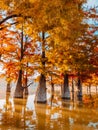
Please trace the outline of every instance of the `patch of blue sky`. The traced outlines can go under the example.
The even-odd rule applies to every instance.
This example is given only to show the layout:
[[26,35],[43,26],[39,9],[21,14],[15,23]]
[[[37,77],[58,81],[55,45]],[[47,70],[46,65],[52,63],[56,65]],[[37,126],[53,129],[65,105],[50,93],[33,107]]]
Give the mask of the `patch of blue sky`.
[[87,3],[85,5],[89,7],[93,7],[92,8],[96,6],[98,6],[98,0],[87,0]]
[[90,25],[94,25],[94,26],[98,27],[98,21],[91,18],[87,19],[83,21],[87,23]]
[[91,8],[98,7],[98,0],[87,0],[85,4],[83,4],[83,9],[87,11],[88,10]]
[[[89,19],[85,19],[87,20],[83,20],[90,25],[91,25],[91,28],[88,29],[93,30],[92,27],[95,26],[93,27],[98,27],[98,21],[97,20]],[[98,35],[98,30],[96,30],[94,34],[94,35]]]
[[98,31],[97,31],[93,34],[96,36],[98,36]]
[[[46,31],[45,34],[45,38],[49,37],[49,35]],[[41,31],[39,34],[39,35],[42,39],[42,35],[43,35]]]
[[[98,0],[87,0],[87,2],[83,5],[84,9],[85,10],[89,10],[91,8],[97,7],[97,11],[98,9]],[[97,27],[98,27],[98,20],[90,18],[89,19],[85,19],[83,22],[89,23],[88,24],[93,26],[93,25]],[[98,33],[98,31],[96,31],[95,34],[96,36]]]

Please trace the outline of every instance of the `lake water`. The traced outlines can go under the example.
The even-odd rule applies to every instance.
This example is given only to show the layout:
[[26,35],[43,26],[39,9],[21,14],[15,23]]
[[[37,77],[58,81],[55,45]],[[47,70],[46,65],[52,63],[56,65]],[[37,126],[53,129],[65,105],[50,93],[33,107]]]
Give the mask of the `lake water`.
[[76,103],[69,101],[61,100],[59,96],[55,95],[54,99],[51,102],[50,98],[47,103],[47,105],[43,104],[34,104],[34,94],[28,96],[27,98],[23,99],[14,99],[9,95],[11,94],[6,94],[6,98],[0,100],[0,130],[98,130],[98,109],[90,109],[83,107],[82,103],[77,101]]
[[89,108],[84,106],[81,101],[71,101],[61,100],[59,91],[56,89],[57,91],[55,92],[54,99],[52,99],[50,98],[50,94],[48,94],[48,99],[47,104],[36,104],[34,103],[34,99],[35,95],[34,94],[34,89],[36,88],[31,88],[29,89],[30,93],[30,95],[24,99],[14,99],[13,96],[14,88],[12,88],[12,92],[10,94],[6,93],[6,85],[4,85],[5,83],[3,82],[0,87],[0,130],[98,130],[98,108]]

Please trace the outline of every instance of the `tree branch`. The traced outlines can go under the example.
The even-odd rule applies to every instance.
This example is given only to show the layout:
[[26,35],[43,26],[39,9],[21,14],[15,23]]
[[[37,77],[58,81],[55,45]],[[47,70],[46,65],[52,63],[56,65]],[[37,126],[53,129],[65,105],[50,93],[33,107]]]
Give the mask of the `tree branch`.
[[[0,30],[2,30],[10,26],[3,26],[5,27],[1,27]],[[13,22],[15,23],[10,23],[10,25],[13,25],[19,23],[17,22]]]
[[8,16],[2,20],[0,21],[0,25],[10,19],[16,17],[22,17],[27,18],[31,18],[31,16],[23,16],[20,14],[13,14],[9,16]]
[[28,85],[26,86],[28,87],[35,82],[32,82]]
[[30,85],[34,83],[35,82],[31,82],[30,84],[25,87],[22,87],[22,89],[28,88]]
[[22,16],[20,15],[14,14],[9,16],[8,16],[2,20],[0,21],[0,25],[5,22],[9,19],[16,17]]

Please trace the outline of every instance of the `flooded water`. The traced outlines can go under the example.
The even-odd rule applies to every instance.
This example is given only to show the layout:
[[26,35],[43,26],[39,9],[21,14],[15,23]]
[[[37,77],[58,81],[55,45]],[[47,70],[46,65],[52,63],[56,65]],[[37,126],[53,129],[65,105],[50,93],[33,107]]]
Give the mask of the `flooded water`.
[[10,97],[10,94],[6,94],[6,98],[4,99],[0,99],[0,130],[98,130],[98,109],[90,109],[83,107],[82,103],[80,102],[75,103],[71,101],[65,101],[60,99],[60,97],[56,96],[55,97],[52,101],[51,103],[51,100],[48,100],[47,105],[43,104],[35,104],[34,101],[34,94],[28,96],[27,98],[23,99],[13,99],[11,95]]

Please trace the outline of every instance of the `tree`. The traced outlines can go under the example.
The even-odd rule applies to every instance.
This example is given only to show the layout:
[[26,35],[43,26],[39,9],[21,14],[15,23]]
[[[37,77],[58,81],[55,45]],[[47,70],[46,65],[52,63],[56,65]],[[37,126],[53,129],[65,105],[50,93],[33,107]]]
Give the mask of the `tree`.
[[[68,75],[70,67],[68,67],[68,62],[67,62],[69,58],[68,58],[65,60],[66,55],[68,56],[68,51],[69,51],[72,44],[76,42],[76,38],[77,40],[81,34],[82,30],[79,30],[80,26],[81,28],[83,18],[82,9],[82,2],[84,1],[72,1],[74,0],[66,1],[61,0],[51,1],[46,2],[46,0],[42,1],[13,1],[15,2],[8,0],[7,3],[3,3],[6,5],[7,14],[6,12],[6,18],[1,21],[1,24],[10,18],[14,19],[13,20],[13,21],[21,23],[22,26],[23,21],[26,20],[27,26],[29,23],[29,27],[26,29],[28,30],[28,28],[31,29],[31,31],[33,38],[37,37],[37,41],[35,42],[41,42],[41,46],[42,45],[40,49],[42,53],[40,56],[41,60],[40,63],[39,68],[41,68],[41,72],[40,74],[41,76],[40,81],[39,85],[40,83],[39,91],[36,96],[36,99],[40,100],[40,102],[46,102],[46,76],[44,72],[46,69],[47,60],[46,59],[45,52],[47,50],[47,51],[51,49],[53,46],[51,41],[54,41],[55,44],[62,46],[63,47],[58,48],[58,52],[63,51],[59,49],[61,49],[64,47],[67,52],[67,53],[64,53],[63,68],[63,72],[65,76],[65,77],[69,78],[65,75]],[[21,39],[21,55],[20,62],[23,58],[23,32],[22,30]],[[22,71],[20,68],[19,75],[19,80],[17,83],[21,82],[20,83],[21,85],[22,75]],[[65,86],[67,86],[68,89],[68,79],[66,79],[67,83],[65,83],[66,85],[64,85],[64,91],[65,89],[66,91]],[[43,96],[39,96],[37,96],[41,94],[42,95],[43,92],[44,98],[38,98]],[[22,92],[20,89],[21,93],[18,97],[22,97]],[[49,49],[46,49],[47,45],[46,47],[46,43],[48,43],[48,47]],[[57,67],[61,68],[62,67],[58,64],[57,63]],[[76,22],[77,20],[77,24],[78,25],[74,26]],[[46,36],[47,34],[49,38],[44,37]],[[39,34],[40,36],[42,32],[42,36],[40,38]],[[44,91],[42,92],[41,93],[43,87]],[[22,86],[20,85],[16,84],[18,85],[16,86]],[[3,1],[6,2],[6,1],[7,0]]]

